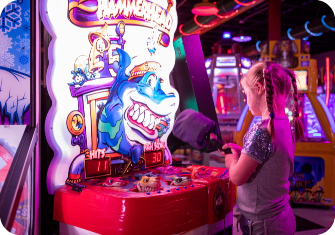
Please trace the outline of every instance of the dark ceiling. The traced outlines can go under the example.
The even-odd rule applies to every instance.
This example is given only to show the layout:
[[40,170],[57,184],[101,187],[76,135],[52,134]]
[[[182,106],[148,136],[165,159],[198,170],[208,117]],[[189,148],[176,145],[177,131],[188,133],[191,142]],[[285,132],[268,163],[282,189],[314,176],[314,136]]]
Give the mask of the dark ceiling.
[[[205,33],[200,36],[204,54],[205,57],[211,55],[213,44],[221,39],[223,31],[230,31],[232,35],[240,33],[242,29],[244,34],[252,37],[252,40],[241,44],[244,48],[256,43],[259,40],[268,40],[268,1],[265,1],[241,14],[232,18],[228,21]],[[329,6],[323,2],[316,0],[281,0],[281,29],[283,35],[290,28],[294,29],[296,27],[301,26],[307,21],[311,22],[314,20],[319,19],[324,15],[329,15],[334,14]],[[317,37],[311,37],[307,40],[310,42],[311,54],[317,54],[328,51],[335,50],[335,31],[328,31]],[[191,11],[191,10],[196,3],[202,2],[202,0],[177,0],[178,26],[192,20],[194,16]],[[215,0],[209,0],[209,2],[215,2]]]

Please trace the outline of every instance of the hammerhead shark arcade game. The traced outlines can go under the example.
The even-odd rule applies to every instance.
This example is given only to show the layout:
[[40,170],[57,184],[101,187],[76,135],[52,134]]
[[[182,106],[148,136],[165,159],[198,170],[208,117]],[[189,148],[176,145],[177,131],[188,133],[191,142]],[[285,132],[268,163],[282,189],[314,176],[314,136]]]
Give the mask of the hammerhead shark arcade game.
[[167,144],[167,139],[172,130],[177,109],[179,105],[179,93],[170,85],[169,75],[175,64],[175,53],[171,42],[177,25],[177,18],[175,0],[126,0],[79,0],[57,1],[46,0],[41,7],[41,16],[44,24],[52,38],[49,48],[49,65],[46,79],[49,93],[53,103],[46,120],[45,129],[48,142],[55,154],[48,170],[47,185],[49,194],[55,194],[54,209],[54,220],[60,221],[60,234],[177,234],[190,231],[216,233],[232,225],[232,200],[234,196],[233,185],[229,183],[227,169],[199,166],[191,166],[187,168],[171,166],[172,156]]

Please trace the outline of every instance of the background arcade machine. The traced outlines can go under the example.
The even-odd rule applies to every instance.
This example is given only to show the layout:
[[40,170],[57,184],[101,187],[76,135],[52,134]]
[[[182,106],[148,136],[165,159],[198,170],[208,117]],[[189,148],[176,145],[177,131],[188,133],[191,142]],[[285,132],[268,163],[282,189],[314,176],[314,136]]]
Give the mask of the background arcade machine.
[[251,66],[251,60],[248,58],[240,54],[240,45],[236,43],[231,43],[227,44],[214,45],[214,53],[212,56],[205,59],[205,64],[211,85],[214,104],[220,126],[220,129],[222,137],[225,142],[233,142],[233,136],[236,125],[242,111],[246,103],[245,96],[240,88],[239,84],[242,77],[248,70]]
[[[304,126],[304,131],[307,141],[301,142],[296,142],[295,148],[294,173],[290,180],[290,201],[296,203],[302,203],[318,205],[334,205],[335,195],[332,188],[335,182],[334,161],[335,126],[333,118],[323,100],[317,94],[317,69],[316,60],[310,59],[309,50],[302,50],[301,41],[297,40],[292,41],[283,39],[278,41],[270,41],[269,46],[271,54],[262,54],[260,59],[264,60],[275,61],[295,72],[297,76],[297,82],[299,93],[299,116]],[[257,122],[261,120],[261,117],[252,117],[247,105],[242,114],[238,124],[235,139],[238,144],[242,146],[242,139],[247,130]],[[286,112],[289,120],[292,120],[293,99],[290,96],[287,101],[287,107]],[[287,58],[281,57],[286,51]]]
[[[54,103],[49,112],[45,126],[47,139],[55,154],[48,170],[47,180],[48,192],[55,195],[54,202],[54,220],[60,221],[60,234],[179,234],[184,232],[214,234],[223,230],[225,233],[231,231],[233,199],[233,185],[229,183],[227,169],[200,166],[180,167],[171,166],[172,157],[166,141],[173,127],[175,115],[179,106],[179,93],[170,85],[169,76],[175,57],[170,37],[174,33],[176,26],[176,10],[173,1],[158,0],[153,3],[160,19],[148,16],[144,21],[142,5],[138,5],[130,19],[125,9],[116,15],[103,15],[108,5],[100,4],[96,6],[81,1],[57,2],[49,0],[44,2],[41,11],[43,22],[53,39],[50,45],[48,83],[49,91]],[[63,45],[73,45],[66,54],[61,50],[52,50]],[[110,36],[117,32],[118,36]],[[118,5],[113,7],[125,7]]]
[[[251,60],[240,53],[240,45],[234,41],[214,44],[213,55],[205,59],[205,64],[212,89],[212,93],[215,109],[220,127],[220,130],[223,141],[229,143],[233,142],[237,123],[242,112],[246,104],[245,96],[239,84],[242,77],[248,70],[251,66]],[[224,160],[219,152],[212,152],[210,158],[210,166],[216,166],[225,167]]]

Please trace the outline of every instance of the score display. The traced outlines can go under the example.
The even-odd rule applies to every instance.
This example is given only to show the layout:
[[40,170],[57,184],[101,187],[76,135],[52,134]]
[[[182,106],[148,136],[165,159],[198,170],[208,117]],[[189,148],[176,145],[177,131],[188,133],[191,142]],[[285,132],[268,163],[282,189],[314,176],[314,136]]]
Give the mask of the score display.
[[151,167],[153,167],[161,165],[164,163],[164,149],[159,150],[146,152],[144,152],[145,166],[146,168]]
[[85,159],[84,161],[84,165],[85,179],[107,176],[111,175],[111,158],[109,157],[104,157],[106,158],[96,159]]

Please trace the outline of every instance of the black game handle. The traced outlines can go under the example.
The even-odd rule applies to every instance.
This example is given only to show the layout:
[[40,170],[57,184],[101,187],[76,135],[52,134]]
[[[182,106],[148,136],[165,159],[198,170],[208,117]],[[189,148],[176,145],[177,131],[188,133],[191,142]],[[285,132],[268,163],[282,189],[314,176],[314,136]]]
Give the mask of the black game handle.
[[206,151],[210,152],[217,151],[219,149],[226,154],[232,154],[231,148],[223,149],[222,148],[224,144],[220,141],[216,139],[210,139],[208,143],[208,145]]

